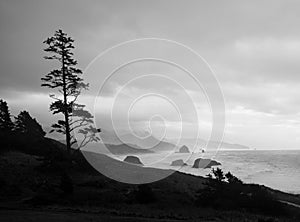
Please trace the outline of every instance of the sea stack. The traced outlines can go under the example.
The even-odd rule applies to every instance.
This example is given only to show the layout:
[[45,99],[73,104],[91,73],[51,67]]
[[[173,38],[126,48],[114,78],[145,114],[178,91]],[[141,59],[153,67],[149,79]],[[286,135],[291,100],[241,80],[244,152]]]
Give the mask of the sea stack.
[[205,159],[199,158],[195,160],[193,166],[191,167],[196,168],[202,168],[206,169],[207,168],[211,168],[213,166],[217,166],[222,164],[214,160],[209,159]]
[[126,156],[125,160],[124,158],[124,162],[125,162],[138,165],[143,165],[143,164],[138,157],[134,156]]
[[187,166],[186,162],[185,164],[184,161],[181,159],[176,160],[172,161],[171,166]]
[[189,148],[188,147],[184,145],[185,146],[183,146],[179,149],[179,153],[190,153]]

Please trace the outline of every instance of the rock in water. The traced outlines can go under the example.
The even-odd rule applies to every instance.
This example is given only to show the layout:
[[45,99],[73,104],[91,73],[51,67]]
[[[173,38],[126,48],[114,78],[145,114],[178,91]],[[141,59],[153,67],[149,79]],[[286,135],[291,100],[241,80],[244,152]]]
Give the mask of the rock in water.
[[184,145],[185,146],[183,146],[179,149],[179,153],[190,153],[189,148],[188,147]]
[[214,160],[209,159],[205,159],[199,158],[195,160],[194,163],[192,167],[195,168],[211,168],[213,166],[217,166],[222,164]]
[[185,164],[184,161],[181,159],[176,160],[172,161],[171,166],[187,166],[186,162]]
[[127,162],[132,164],[143,165],[143,164],[138,157],[134,156],[126,156],[126,159],[125,157],[124,162]]

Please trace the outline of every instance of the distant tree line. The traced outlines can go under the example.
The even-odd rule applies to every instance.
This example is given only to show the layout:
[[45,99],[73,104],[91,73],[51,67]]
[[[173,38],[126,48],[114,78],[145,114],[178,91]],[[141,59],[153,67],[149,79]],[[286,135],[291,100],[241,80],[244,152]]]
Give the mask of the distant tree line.
[[[42,127],[35,118],[31,117],[28,111],[21,111],[17,116],[12,116],[9,109],[7,102],[1,99],[0,100],[0,137],[1,151],[9,150],[15,148],[17,143],[23,141],[27,140],[27,142],[41,140],[46,134]],[[13,121],[12,118],[13,117]]]

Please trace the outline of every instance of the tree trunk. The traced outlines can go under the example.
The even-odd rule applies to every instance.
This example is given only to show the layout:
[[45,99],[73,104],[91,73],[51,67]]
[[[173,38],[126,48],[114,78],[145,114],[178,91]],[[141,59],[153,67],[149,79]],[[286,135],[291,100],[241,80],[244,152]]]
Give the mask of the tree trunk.
[[70,155],[71,147],[71,143],[70,138],[71,140],[70,133],[69,119],[68,110],[67,93],[66,83],[65,68],[65,62],[64,53],[63,51],[62,58],[62,65],[63,83],[63,88],[64,106],[64,110],[66,134],[66,141],[67,151]]

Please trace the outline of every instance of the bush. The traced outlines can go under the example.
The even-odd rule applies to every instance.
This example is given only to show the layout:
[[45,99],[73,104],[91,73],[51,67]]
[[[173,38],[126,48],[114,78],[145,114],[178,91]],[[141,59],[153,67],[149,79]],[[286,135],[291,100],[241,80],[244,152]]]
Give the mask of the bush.
[[224,181],[225,177],[223,171],[219,168],[218,167],[215,171],[214,167],[212,170],[213,174],[214,175],[216,180],[220,182]]
[[226,209],[238,209],[238,208],[251,210],[256,212],[265,213],[272,215],[284,214],[283,208],[281,203],[275,200],[271,194],[263,186],[255,185],[243,184],[241,180],[234,176],[229,172],[224,176],[223,171],[218,169],[214,170],[213,171],[214,178],[210,173],[205,188],[198,191],[196,198],[196,204],[206,207],[210,207]]

